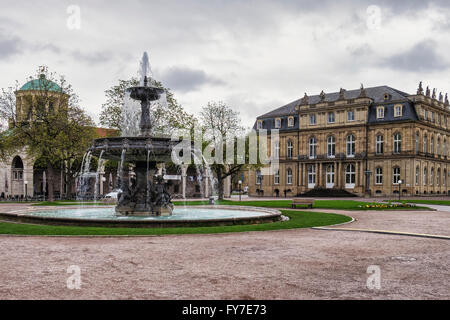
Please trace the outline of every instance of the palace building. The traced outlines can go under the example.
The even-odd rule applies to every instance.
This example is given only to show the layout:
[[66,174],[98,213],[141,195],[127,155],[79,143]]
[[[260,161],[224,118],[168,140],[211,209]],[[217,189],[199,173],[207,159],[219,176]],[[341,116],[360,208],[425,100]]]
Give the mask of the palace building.
[[258,117],[254,129],[266,129],[270,138],[270,130],[279,129],[279,143],[268,143],[268,148],[271,155],[279,156],[280,162],[279,168],[267,175],[263,175],[267,170],[251,170],[248,173],[250,196],[298,196],[313,191],[329,189],[328,194],[340,193],[344,190],[356,195],[385,196],[401,193],[403,195],[429,195],[450,194],[450,184],[448,177],[450,166],[450,133],[449,129],[450,115],[448,96],[438,95],[435,88],[431,94],[429,87],[424,91],[421,82],[417,93],[412,95],[387,86],[383,86],[346,91],[342,88],[340,92],[310,96],[306,94],[303,98]]

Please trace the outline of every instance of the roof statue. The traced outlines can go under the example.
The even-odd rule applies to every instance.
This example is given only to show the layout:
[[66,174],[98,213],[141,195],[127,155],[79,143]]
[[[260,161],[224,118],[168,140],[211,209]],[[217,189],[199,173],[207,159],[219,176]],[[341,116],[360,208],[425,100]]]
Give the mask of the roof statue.
[[366,98],[367,96],[366,91],[362,83],[361,82],[360,93],[359,98]]
[[417,91],[417,95],[423,95],[424,93],[423,87],[422,85],[422,81],[420,81],[418,90]]
[[441,91],[439,94],[439,102],[443,102],[443,95]]
[[427,86],[426,91],[426,96],[429,97],[430,97],[430,91],[429,86]]
[[433,91],[432,95],[432,99],[436,99],[436,88],[434,88]]
[[305,92],[304,96],[301,101],[301,105],[308,105],[309,103],[309,98],[306,92]]
[[325,92],[322,90],[320,94],[320,101],[323,102],[325,101]]
[[345,89],[341,88],[339,94],[339,100],[345,100]]

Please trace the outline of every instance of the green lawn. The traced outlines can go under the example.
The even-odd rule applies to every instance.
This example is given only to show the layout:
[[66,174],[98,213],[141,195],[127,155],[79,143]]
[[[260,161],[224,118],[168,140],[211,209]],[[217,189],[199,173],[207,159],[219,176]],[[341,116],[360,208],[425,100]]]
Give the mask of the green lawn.
[[7,223],[0,223],[0,234],[7,235],[37,235],[60,236],[70,235],[71,236],[96,235],[105,236],[109,235],[114,236],[124,235],[135,236],[158,235],[183,234],[202,234],[223,233],[238,232],[261,231],[303,228],[306,228],[338,224],[351,221],[350,217],[336,214],[312,212],[282,211],[284,215],[289,217],[291,221],[254,225],[243,225],[229,226],[209,227],[187,228],[106,228],[80,227],[52,226],[47,226]]
[[[450,206],[450,200],[403,200],[400,202],[419,204],[445,205]],[[395,201],[394,199],[393,202]]]
[[[352,200],[315,200],[313,208],[318,209],[327,209],[350,210],[414,210],[418,209],[422,210],[426,210],[428,209],[423,207],[407,208],[368,208],[366,207],[369,202],[358,201]],[[224,200],[219,202],[216,204],[225,205],[248,206],[260,207],[275,208],[291,208],[292,200],[273,200],[251,201],[236,201]],[[174,202],[175,206],[180,206],[187,205],[185,206],[196,205],[205,205],[209,203],[206,201],[188,201],[184,202]],[[299,210],[302,206],[298,206]]]

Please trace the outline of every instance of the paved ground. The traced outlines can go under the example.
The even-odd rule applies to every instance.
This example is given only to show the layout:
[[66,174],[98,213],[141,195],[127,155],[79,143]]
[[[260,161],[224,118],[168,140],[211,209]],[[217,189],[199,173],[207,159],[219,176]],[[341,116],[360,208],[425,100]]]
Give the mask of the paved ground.
[[[256,233],[207,235],[195,235],[137,238],[86,238],[0,237],[0,299],[231,299],[450,299],[450,241],[443,240],[353,232],[304,229],[296,230]],[[353,212],[348,213],[358,220],[348,227],[450,235],[450,212],[439,211]],[[67,268],[73,264],[81,268],[82,286],[80,291],[72,291],[66,288]],[[381,290],[370,290],[366,288],[367,269],[372,264],[381,268]]]

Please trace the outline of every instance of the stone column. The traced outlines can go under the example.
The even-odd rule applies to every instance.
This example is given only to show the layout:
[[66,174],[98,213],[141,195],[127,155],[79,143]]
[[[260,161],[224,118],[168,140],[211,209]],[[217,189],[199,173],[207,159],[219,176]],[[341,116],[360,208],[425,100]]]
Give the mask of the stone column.
[[230,187],[231,189],[231,176],[229,176],[225,179],[224,184],[224,197],[226,198],[230,198],[231,196]]
[[186,199],[186,187],[187,175],[187,171],[188,167],[185,165],[183,165],[182,168],[182,195],[183,199]]

